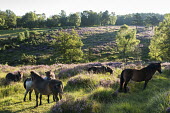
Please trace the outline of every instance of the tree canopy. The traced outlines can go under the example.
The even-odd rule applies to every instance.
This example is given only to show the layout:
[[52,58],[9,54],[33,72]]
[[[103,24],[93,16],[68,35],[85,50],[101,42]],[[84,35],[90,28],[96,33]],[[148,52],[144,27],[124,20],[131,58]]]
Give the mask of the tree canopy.
[[170,26],[169,28],[170,24],[170,14],[166,14],[165,16],[165,20],[164,18],[163,22],[160,23],[158,27],[155,28],[155,33],[152,39],[149,47],[150,51],[149,53],[150,57],[154,60],[162,61],[163,60],[168,60],[169,62],[170,58]]

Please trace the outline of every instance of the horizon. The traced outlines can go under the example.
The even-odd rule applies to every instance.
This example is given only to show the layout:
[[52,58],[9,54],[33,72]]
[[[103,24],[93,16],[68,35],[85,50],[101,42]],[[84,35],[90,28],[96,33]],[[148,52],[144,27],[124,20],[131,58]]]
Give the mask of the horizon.
[[22,16],[28,12],[32,11],[34,12],[35,10],[36,14],[40,14],[45,13],[46,17],[49,17],[53,15],[58,14],[63,10],[65,11],[67,15],[72,14],[70,13],[82,12],[86,10],[91,10],[95,12],[99,12],[101,11],[103,12],[107,10],[110,12],[108,13],[115,12],[116,15],[123,15],[137,13],[154,13],[163,14],[170,13],[170,9],[168,0],[156,0],[158,1],[151,0],[149,1],[145,0],[139,1],[141,0],[127,0],[129,1],[123,0],[116,1],[110,0],[101,1],[93,0],[87,0],[85,1],[75,0],[72,1],[68,0],[26,0],[28,1],[23,0],[0,0],[1,1],[0,8],[1,11],[10,10],[14,12],[17,16]]

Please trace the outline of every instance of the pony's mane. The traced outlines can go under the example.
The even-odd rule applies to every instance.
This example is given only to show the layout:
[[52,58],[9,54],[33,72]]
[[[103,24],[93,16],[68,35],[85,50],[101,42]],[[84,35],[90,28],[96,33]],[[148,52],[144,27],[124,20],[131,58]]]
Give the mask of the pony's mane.
[[42,79],[43,81],[43,79],[37,72],[33,71],[29,72],[31,73],[31,75],[39,79]]
[[146,68],[145,66],[145,69],[154,69],[158,68],[159,64],[160,63],[153,63],[149,64]]

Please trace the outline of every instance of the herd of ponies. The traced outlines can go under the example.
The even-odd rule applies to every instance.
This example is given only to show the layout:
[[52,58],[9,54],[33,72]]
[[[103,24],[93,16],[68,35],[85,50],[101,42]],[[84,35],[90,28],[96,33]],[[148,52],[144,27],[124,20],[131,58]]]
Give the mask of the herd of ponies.
[[[50,71],[45,72],[45,76],[40,75],[40,74],[35,71],[30,71],[30,77],[29,77],[25,79],[23,85],[24,83],[25,92],[24,96],[23,101],[26,101],[26,97],[29,92],[29,100],[31,100],[31,94],[33,90],[34,90],[36,98],[36,103],[35,107],[37,107],[42,104],[42,95],[47,95],[48,99],[47,100],[49,104],[49,96],[52,95],[53,97],[53,101],[57,102],[62,99],[63,89],[64,91],[64,86],[61,80],[57,79],[53,71],[50,70]],[[132,80],[138,82],[145,81],[143,89],[145,89],[149,81],[155,73],[157,71],[160,73],[162,73],[161,68],[161,63],[152,63],[147,66],[139,70],[135,69],[125,69],[121,72],[120,79],[120,85],[117,91],[115,92],[122,92],[127,93],[128,90],[127,85],[130,80]],[[101,66],[92,66],[87,69],[88,73],[93,73],[97,74],[99,73],[103,73],[103,74],[108,72],[111,74],[113,74],[113,72],[112,68],[103,65]],[[15,73],[8,73],[6,76],[6,81],[9,82],[13,81],[14,82],[20,81],[23,77],[23,73],[22,71],[18,71]],[[38,97],[40,100],[40,102],[38,102]]]

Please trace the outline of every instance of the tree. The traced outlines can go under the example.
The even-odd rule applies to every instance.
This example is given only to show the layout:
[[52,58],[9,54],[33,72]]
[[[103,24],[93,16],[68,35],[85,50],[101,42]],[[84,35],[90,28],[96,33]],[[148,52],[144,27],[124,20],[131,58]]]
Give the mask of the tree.
[[152,27],[153,30],[153,27],[159,24],[160,20],[159,21],[158,17],[154,16],[148,16],[145,20],[145,24],[147,25],[151,25]]
[[10,10],[6,10],[6,19],[5,24],[10,28],[11,28],[15,27],[17,23],[15,22],[17,22],[17,18],[15,14],[15,13]]
[[152,58],[150,59],[161,61],[166,60],[166,61],[168,60],[169,62],[170,58],[170,26],[169,28],[170,24],[170,14],[166,14],[164,18],[166,18],[162,21],[164,22],[160,22],[159,26],[155,28],[155,33],[151,41],[149,48],[150,49],[149,56]]
[[60,15],[59,13],[60,18],[60,22],[61,26],[67,26],[68,22],[68,19],[65,11],[63,10],[62,9]]
[[138,13],[137,12],[134,16],[133,24],[136,25],[136,30],[137,28],[137,26],[143,25],[143,21],[141,15]]
[[47,17],[46,26],[51,28],[52,27],[56,27],[60,26],[60,16],[58,15],[53,15],[52,17],[48,18]]
[[109,18],[109,25],[115,25],[117,18],[115,15],[116,14],[112,12]]
[[101,21],[102,25],[108,25],[109,24],[110,16],[108,11],[106,9],[106,11],[102,13]]
[[75,14],[70,14],[68,21],[69,19],[69,25],[74,26],[80,26],[81,20],[79,13],[73,13]]
[[22,17],[23,27],[27,28],[31,28],[30,29],[35,27],[38,25],[35,24],[37,19],[38,19],[37,14],[36,16],[35,12],[29,12],[27,13],[23,16]]
[[71,33],[61,32],[59,32],[59,35],[53,38],[57,39],[56,40],[55,48],[56,48],[57,61],[64,63],[71,63],[76,62],[80,60],[81,60],[82,56],[83,56],[83,52],[82,52],[81,48],[83,45],[82,40],[81,42],[80,38],[77,33],[73,30]]
[[136,30],[128,29],[130,28],[126,25],[125,25],[121,26],[121,27],[117,33],[116,38],[117,49],[119,53],[120,56],[119,57],[124,59],[125,63],[127,60],[127,58],[131,57],[133,52],[135,51],[135,49],[140,42],[137,38],[136,40]]

